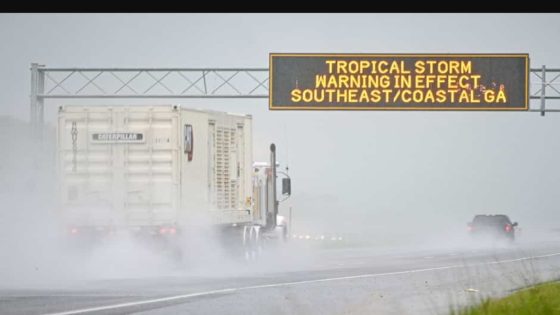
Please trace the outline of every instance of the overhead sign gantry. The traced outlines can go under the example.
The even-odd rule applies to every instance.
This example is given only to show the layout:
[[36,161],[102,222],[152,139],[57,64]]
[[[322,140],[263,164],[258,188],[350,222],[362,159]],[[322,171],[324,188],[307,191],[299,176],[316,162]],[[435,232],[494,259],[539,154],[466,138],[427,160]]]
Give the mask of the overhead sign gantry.
[[[283,106],[298,107],[309,107],[312,102],[305,102],[310,93],[302,90],[314,87],[324,89],[357,85],[356,80],[362,80],[361,84],[384,87],[388,81],[393,82],[392,92],[369,92],[369,101],[357,106],[370,107],[391,106],[397,109],[425,109],[432,106],[441,109],[445,106],[458,111],[459,107],[522,110],[540,112],[543,117],[546,112],[560,112],[560,108],[547,107],[547,101],[560,100],[560,68],[530,68],[527,54],[505,55],[491,55],[438,54],[426,55],[410,54],[391,55],[369,54],[356,57],[327,54],[323,54],[307,66],[292,58],[272,59],[286,54],[271,54],[269,68],[54,68],[31,63],[30,120],[34,130],[43,125],[44,117],[44,100],[49,99],[139,99],[228,98],[268,98],[270,109],[279,109]],[[340,77],[345,72],[365,72],[369,70],[390,78],[374,78]],[[480,95],[473,87],[479,83],[498,92]],[[354,97],[360,101],[361,94],[347,91],[347,96],[338,96],[352,101],[351,106],[355,106]],[[338,101],[328,104],[315,99],[315,108],[341,106]],[[450,92],[457,87],[472,92]],[[538,104],[529,104],[529,100],[539,100]],[[499,70],[495,67],[505,67],[509,69]],[[504,94],[499,93],[502,83]],[[418,88],[425,92],[415,92]],[[425,106],[421,101],[430,103]],[[293,92],[297,88],[302,92]],[[405,92],[410,85],[410,92]]]

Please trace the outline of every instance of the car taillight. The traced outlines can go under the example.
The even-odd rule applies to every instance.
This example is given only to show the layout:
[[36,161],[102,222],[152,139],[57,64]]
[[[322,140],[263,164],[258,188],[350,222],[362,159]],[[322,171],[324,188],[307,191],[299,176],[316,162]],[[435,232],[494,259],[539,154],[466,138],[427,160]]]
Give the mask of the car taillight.
[[176,234],[177,232],[176,228],[174,227],[162,227],[159,229],[159,233],[163,235],[164,234]]
[[79,231],[78,228],[74,228],[76,227],[70,229],[70,233],[74,235],[77,234],[78,234]]
[[512,226],[510,224],[506,224],[505,226],[505,230],[506,232],[510,232],[512,230]]
[[470,232],[473,230],[472,224],[471,226],[470,223],[467,227],[467,231]]

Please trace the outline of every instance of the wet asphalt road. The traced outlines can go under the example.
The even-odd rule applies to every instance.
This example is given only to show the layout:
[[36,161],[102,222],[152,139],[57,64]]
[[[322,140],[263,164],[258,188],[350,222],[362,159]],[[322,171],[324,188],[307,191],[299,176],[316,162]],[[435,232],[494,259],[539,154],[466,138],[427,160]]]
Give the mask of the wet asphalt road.
[[371,248],[312,249],[296,243],[276,252],[268,254],[256,261],[216,264],[194,270],[179,268],[149,276],[114,276],[97,279],[86,279],[39,285],[0,285],[0,314],[264,314],[447,314],[450,309],[479,301],[485,296],[502,296],[532,283],[560,278],[560,238],[529,242],[519,242],[513,245],[465,246],[458,248],[387,250],[382,251]]

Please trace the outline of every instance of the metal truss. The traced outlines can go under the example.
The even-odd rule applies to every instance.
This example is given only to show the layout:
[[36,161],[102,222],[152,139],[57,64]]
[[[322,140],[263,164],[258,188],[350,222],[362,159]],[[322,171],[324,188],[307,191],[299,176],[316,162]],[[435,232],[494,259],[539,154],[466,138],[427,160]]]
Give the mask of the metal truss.
[[[44,99],[73,99],[116,98],[141,99],[152,98],[156,99],[201,98],[268,98],[269,92],[269,85],[268,68],[50,68],[35,63],[31,65],[31,121],[33,126],[42,125],[44,117]],[[547,108],[546,100],[560,100],[560,69],[548,69],[544,66],[540,68],[530,69],[530,100],[540,100],[540,107],[532,106],[529,111],[540,112],[543,117],[546,112],[560,112],[560,108]]]
[[49,68],[33,63],[31,67],[31,120],[34,125],[43,123],[44,99],[63,99],[126,98],[130,99],[137,98],[173,99],[184,98],[268,98],[268,68]]
[[560,69],[548,69],[543,65],[541,69],[531,69],[530,86],[530,99],[540,99],[540,108],[538,109],[530,108],[530,111],[536,112],[540,112],[542,117],[547,112],[560,112],[560,108],[546,108],[546,100],[560,100]]

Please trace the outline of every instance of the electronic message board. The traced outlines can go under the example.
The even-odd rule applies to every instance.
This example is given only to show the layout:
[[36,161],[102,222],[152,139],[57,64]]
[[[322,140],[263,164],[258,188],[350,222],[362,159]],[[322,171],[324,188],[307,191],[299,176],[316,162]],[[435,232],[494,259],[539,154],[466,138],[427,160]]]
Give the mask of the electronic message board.
[[455,110],[527,110],[529,103],[528,85],[529,65],[528,54],[296,54],[270,53],[270,75],[269,108],[283,110],[297,109],[310,110]]

